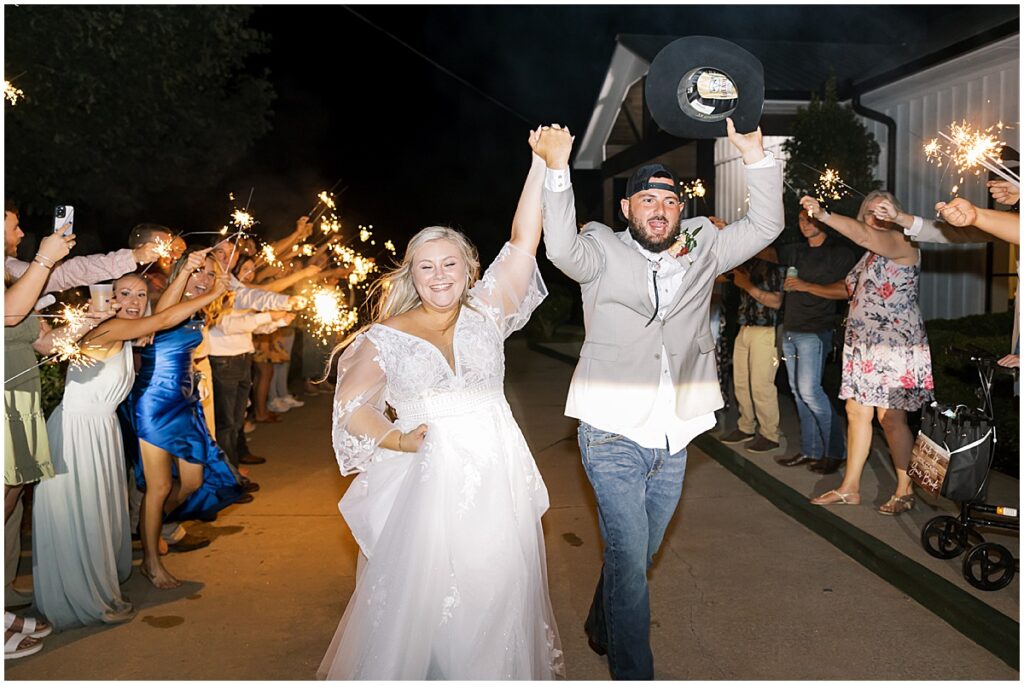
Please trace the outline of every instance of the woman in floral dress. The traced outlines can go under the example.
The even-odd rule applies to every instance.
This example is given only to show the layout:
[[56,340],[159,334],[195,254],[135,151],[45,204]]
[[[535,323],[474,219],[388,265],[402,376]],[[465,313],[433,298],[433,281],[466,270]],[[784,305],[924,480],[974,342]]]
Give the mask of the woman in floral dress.
[[845,399],[848,419],[848,458],[842,485],[811,500],[815,505],[860,504],[860,479],[870,451],[873,416],[877,416],[885,432],[897,478],[896,492],[878,509],[881,514],[894,515],[910,510],[915,502],[908,470],[914,438],[907,424],[907,412],[916,410],[933,399],[933,381],[929,346],[919,303],[920,252],[895,225],[879,218],[879,206],[887,202],[899,207],[895,198],[885,191],[873,191],[863,200],[856,220],[826,212],[814,198],[802,197],[801,204],[812,215],[868,250],[847,277],[844,286],[851,300],[843,356],[842,382],[839,398]]

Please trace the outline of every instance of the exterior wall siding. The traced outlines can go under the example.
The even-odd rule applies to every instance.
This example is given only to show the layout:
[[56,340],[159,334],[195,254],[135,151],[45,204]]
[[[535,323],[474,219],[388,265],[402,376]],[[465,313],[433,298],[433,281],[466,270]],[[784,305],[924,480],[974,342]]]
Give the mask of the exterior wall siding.
[[[981,129],[1001,121],[1013,127],[1000,134],[1007,145],[1019,151],[1019,36],[1014,36],[908,77],[862,96],[862,104],[894,118],[898,129],[892,150],[897,156],[896,195],[908,212],[930,219],[935,216],[934,203],[951,198],[951,188],[960,180],[953,170],[944,170],[926,161],[922,146],[952,122],[964,119]],[[953,318],[985,312],[986,274],[986,246],[924,244],[920,302],[925,318]],[[720,217],[732,222],[745,213],[747,191],[743,177],[742,162],[727,138],[715,141],[716,205]],[[986,177],[967,176],[958,193],[979,206],[987,206]],[[884,182],[889,151],[886,126],[873,120],[862,119],[882,147],[876,177]],[[1006,298],[1014,293],[1005,283],[993,284],[992,308],[997,311],[1006,309]],[[765,136],[765,147],[784,163],[781,147],[785,136]],[[994,271],[1011,271],[1005,248],[997,248]]]

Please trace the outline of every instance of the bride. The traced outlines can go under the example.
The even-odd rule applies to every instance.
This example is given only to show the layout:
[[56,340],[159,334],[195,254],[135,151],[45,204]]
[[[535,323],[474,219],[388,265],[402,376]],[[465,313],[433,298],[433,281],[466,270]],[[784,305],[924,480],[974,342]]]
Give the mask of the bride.
[[[357,584],[317,675],[329,679],[541,680],[564,676],[562,654],[547,589],[544,542],[540,520],[549,503],[546,488],[504,396],[504,339],[522,327],[547,293],[534,257],[541,235],[541,202],[544,162],[535,155],[513,220],[511,237],[480,280],[478,252],[461,233],[445,227],[426,227],[410,240],[401,265],[381,279],[375,322],[356,335],[340,359],[333,422],[333,442],[342,475],[360,472],[338,505],[361,550]],[[531,148],[538,142],[540,131],[530,133]]]

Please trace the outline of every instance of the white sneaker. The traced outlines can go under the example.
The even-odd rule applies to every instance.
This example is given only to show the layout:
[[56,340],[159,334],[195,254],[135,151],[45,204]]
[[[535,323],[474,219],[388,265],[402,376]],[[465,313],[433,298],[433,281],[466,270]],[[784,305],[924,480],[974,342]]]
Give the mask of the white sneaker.
[[278,399],[282,402],[288,404],[292,407],[302,407],[305,403],[302,401],[289,394]]
[[293,406],[285,402],[284,402],[282,398],[275,398],[267,402],[267,408],[271,411],[279,414],[288,412]]

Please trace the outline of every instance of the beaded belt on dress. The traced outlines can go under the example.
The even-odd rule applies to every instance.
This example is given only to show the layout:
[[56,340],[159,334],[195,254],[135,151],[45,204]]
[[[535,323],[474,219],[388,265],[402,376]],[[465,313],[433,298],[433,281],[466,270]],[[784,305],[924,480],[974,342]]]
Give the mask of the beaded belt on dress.
[[439,394],[420,400],[405,402],[395,402],[394,405],[399,419],[418,421],[425,419],[447,417],[471,413],[486,405],[499,401],[505,402],[502,384],[483,384],[469,388],[465,388]]

